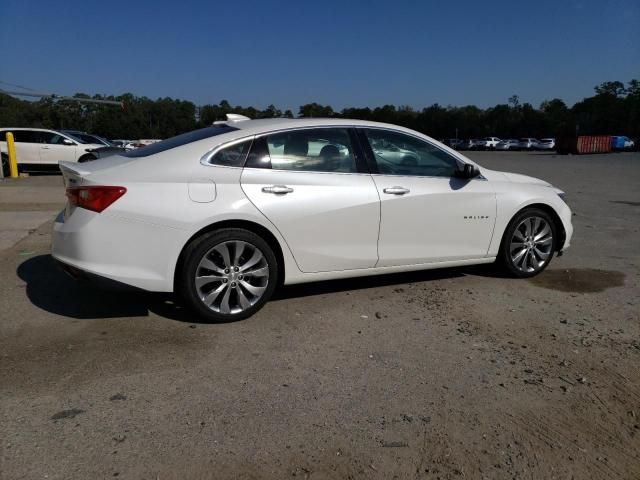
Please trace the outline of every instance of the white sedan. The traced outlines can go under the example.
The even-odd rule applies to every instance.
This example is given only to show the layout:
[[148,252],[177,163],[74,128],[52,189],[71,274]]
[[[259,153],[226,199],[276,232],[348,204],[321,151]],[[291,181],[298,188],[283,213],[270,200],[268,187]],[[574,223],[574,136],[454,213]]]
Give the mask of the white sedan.
[[101,278],[146,290],[179,293],[189,307],[207,321],[225,321],[246,318],[262,307],[278,285],[424,269],[500,262],[514,277],[530,277],[542,271],[556,254],[568,248],[572,233],[571,211],[563,199],[564,193],[541,179],[484,169],[459,153],[418,132],[392,125],[346,119],[274,119],[254,120],[231,114],[229,120],[130,152],[84,164],[61,163],[69,203],[54,223],[52,254],[74,276]]

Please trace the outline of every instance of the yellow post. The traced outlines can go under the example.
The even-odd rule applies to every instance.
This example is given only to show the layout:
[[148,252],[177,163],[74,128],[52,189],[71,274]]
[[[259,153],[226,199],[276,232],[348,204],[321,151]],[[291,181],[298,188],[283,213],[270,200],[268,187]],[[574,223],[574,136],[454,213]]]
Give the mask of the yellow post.
[[13,134],[10,132],[6,132],[6,139],[8,155],[10,176],[12,178],[18,178],[18,172],[16,156],[14,140]]

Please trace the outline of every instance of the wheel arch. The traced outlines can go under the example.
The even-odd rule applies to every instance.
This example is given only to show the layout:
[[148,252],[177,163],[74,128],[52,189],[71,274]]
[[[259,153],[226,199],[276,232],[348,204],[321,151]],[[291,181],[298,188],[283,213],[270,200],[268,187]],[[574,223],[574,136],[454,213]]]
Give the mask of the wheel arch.
[[557,252],[561,251],[566,239],[566,231],[563,223],[560,217],[556,211],[551,205],[543,203],[533,203],[524,206],[515,212],[508,221],[502,235],[500,247],[501,249],[504,242],[508,227],[513,219],[522,212],[529,209],[538,209],[543,211],[549,215],[553,221],[558,235],[558,240],[555,246],[555,251]]
[[285,271],[285,264],[283,250],[276,236],[267,228],[255,222],[247,220],[222,220],[206,226],[202,228],[191,236],[183,246],[178,257],[175,267],[173,281],[174,291],[176,291],[176,282],[185,260],[185,253],[189,245],[196,239],[205,234],[218,230],[226,228],[241,228],[252,232],[264,239],[269,245],[272,248],[278,264],[278,285],[282,285],[284,281]]
[[87,153],[82,155],[78,158],[78,163],[82,163],[88,161],[95,160],[98,158],[95,154],[91,153]]

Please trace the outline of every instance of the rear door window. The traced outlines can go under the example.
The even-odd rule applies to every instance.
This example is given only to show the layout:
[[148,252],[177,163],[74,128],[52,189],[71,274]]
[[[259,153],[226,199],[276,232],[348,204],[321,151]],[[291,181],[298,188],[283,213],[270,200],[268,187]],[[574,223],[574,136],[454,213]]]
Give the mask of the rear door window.
[[356,156],[348,128],[310,128],[276,133],[257,139],[246,166],[256,168],[270,168],[280,170],[338,173],[357,173]]

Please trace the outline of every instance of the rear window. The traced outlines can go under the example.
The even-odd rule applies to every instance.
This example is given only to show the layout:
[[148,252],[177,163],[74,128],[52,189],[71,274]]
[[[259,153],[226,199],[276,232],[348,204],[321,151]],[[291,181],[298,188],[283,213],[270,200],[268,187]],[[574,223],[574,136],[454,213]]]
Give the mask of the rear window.
[[128,152],[124,154],[125,157],[136,158],[149,156],[191,143],[208,138],[238,130],[237,128],[226,125],[221,125],[217,126],[213,126],[189,132],[143,147]]

